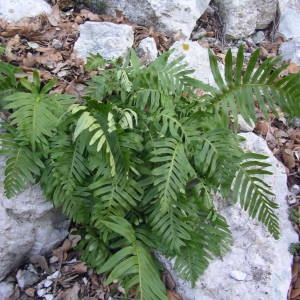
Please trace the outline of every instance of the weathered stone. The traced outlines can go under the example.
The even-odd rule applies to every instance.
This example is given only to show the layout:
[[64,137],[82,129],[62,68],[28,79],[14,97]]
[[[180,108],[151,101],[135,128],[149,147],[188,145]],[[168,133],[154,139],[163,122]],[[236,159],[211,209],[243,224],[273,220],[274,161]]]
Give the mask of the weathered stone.
[[300,1],[294,0],[279,0],[280,18],[280,22],[277,31],[287,39],[291,38],[298,37],[300,36],[300,30],[299,32],[300,24]]
[[225,29],[224,31],[226,36],[234,39],[238,39],[246,37],[254,33],[255,29],[263,29],[267,27],[274,18],[276,13],[277,5],[277,0],[267,0],[269,1],[261,0],[216,0],[216,2],[219,7],[219,11],[222,17],[225,24]]
[[300,65],[300,33],[299,36],[293,38],[289,41],[282,43],[279,50],[280,55],[282,56],[284,60],[289,60],[294,63],[298,65]]
[[280,223],[281,235],[279,240],[274,240],[263,225],[257,221],[250,218],[246,212],[236,205],[230,205],[227,201],[215,200],[222,214],[226,219],[231,228],[234,241],[231,250],[221,259],[215,259],[196,283],[196,288],[192,289],[188,283],[178,278],[176,274],[172,273],[177,283],[178,291],[185,300],[194,300],[198,299],[205,300],[235,300],[239,299],[248,300],[264,300],[285,299],[289,288],[291,277],[290,265],[292,262],[292,257],[288,251],[289,243],[294,242],[298,239],[297,234],[293,230],[290,222],[288,219],[288,207],[285,199],[288,192],[286,182],[287,178],[284,166],[276,159],[268,148],[265,140],[253,133],[245,133],[240,135],[247,139],[242,145],[245,151],[255,152],[268,156],[267,162],[271,164],[270,169],[274,175],[268,176],[263,178],[270,186],[275,195],[276,201],[279,204],[278,215]]
[[78,56],[82,58],[86,58],[90,53],[94,54],[99,53],[103,58],[108,60],[115,59],[120,57],[125,58],[133,44],[134,38],[134,34],[131,26],[126,25],[122,24],[116,24],[108,22],[92,22],[88,21],[81,25],[80,26],[80,35],[74,46],[74,51]]
[[153,61],[157,58],[158,52],[155,40],[151,37],[147,37],[141,41],[137,49],[137,53],[138,55],[142,60],[144,62],[147,64],[148,64]]
[[188,64],[187,69],[193,69],[196,71],[189,76],[191,76],[206,83],[213,85],[215,85],[215,81],[211,72],[208,53],[208,49],[200,46],[198,42],[194,42],[188,40],[184,41],[179,41],[175,42],[171,48],[174,52],[171,55],[169,59],[173,60],[181,56],[185,56],[182,62]]
[[4,19],[10,22],[15,22],[25,17],[32,17],[37,16],[41,14],[49,14],[51,11],[51,6],[43,0],[29,0],[23,1],[21,5],[19,0],[0,0],[0,18]]
[[55,247],[67,236],[68,232],[69,221],[56,209],[54,209],[50,201],[46,200],[40,189],[37,185],[30,187],[15,197],[8,200],[4,195],[3,188],[3,171],[5,158],[0,157],[0,263],[0,281],[13,269],[17,267],[24,262],[25,259],[33,255],[39,254],[43,255],[49,252]]
[[242,115],[239,114],[238,116],[238,120],[239,130],[242,132],[251,132],[253,131],[255,127],[255,123],[253,122],[250,123],[252,124],[248,124],[245,119],[244,119]]
[[[152,26],[157,30],[173,36],[177,31],[181,31],[186,38],[189,38],[198,18],[200,17],[207,7],[210,1],[211,0],[187,0],[183,1],[179,0],[166,0],[162,1],[158,0],[105,0],[106,6],[106,13],[115,15],[117,10],[121,11],[129,20],[145,26]],[[90,1],[92,6],[96,6],[92,2],[98,2],[101,0],[87,1],[88,6]]]
[[38,275],[28,270],[18,270],[16,277],[18,284],[21,289],[25,289],[25,288],[30,286],[37,282],[40,279]]
[[13,294],[14,290],[14,284],[12,283],[4,282],[0,282],[0,299],[6,299],[8,298]]
[[264,42],[265,36],[263,31],[257,31],[252,37],[253,42],[256,44],[258,44],[262,42],[263,40]]

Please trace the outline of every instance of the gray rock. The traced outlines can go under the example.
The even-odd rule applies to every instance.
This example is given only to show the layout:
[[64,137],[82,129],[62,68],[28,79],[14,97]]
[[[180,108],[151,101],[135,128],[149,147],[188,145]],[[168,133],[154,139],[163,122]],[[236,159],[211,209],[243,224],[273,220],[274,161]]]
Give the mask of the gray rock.
[[92,53],[94,54],[99,53],[103,58],[108,60],[115,59],[120,57],[125,58],[133,44],[134,38],[134,34],[131,26],[126,25],[122,24],[116,24],[108,22],[92,22],[88,21],[81,25],[80,26],[80,35],[74,46],[74,52],[80,57],[85,59],[88,55]]
[[263,31],[257,31],[252,37],[253,42],[256,44],[258,44],[265,40],[265,36]]
[[208,49],[200,46],[198,42],[193,42],[189,40],[185,41],[179,41],[175,42],[171,48],[174,52],[171,55],[169,59],[173,60],[181,56],[184,56],[183,64],[184,62],[188,65],[187,69],[193,69],[196,71],[189,76],[191,76],[206,83],[213,85],[216,85],[212,74],[210,68],[209,58],[208,53]]
[[286,182],[287,178],[284,167],[273,155],[269,149],[264,139],[252,133],[241,134],[246,140],[242,145],[244,150],[258,153],[269,156],[267,162],[271,164],[270,169],[274,175],[263,178],[271,187],[276,196],[276,201],[280,206],[278,212],[280,223],[281,235],[279,240],[274,240],[267,231],[264,226],[257,221],[252,219],[238,206],[229,205],[226,201],[216,200],[216,202],[231,228],[233,236],[233,244],[231,250],[221,259],[215,259],[209,266],[203,275],[198,280],[194,289],[186,282],[182,280],[174,273],[172,274],[176,281],[179,292],[185,300],[241,300],[266,300],[285,299],[288,291],[291,279],[291,275],[290,266],[292,262],[292,257],[288,251],[289,244],[298,240],[298,236],[294,231],[288,217],[288,207],[285,199],[288,192]]
[[246,37],[250,35],[257,29],[263,29],[267,27],[274,18],[276,13],[277,5],[277,0],[242,0],[238,1],[234,0],[216,0],[220,12],[224,23],[225,23],[225,28],[224,32],[227,37],[235,39],[240,39]]
[[21,6],[19,0],[0,0],[0,18],[4,19],[10,22],[15,22],[25,17],[32,17],[37,16],[41,14],[50,14],[51,12],[51,6],[43,0],[29,0],[23,1]]
[[295,37],[289,41],[282,43],[279,50],[280,55],[282,56],[284,60],[288,60],[298,65],[300,65],[300,35],[297,37]]
[[277,32],[282,35],[287,39],[292,38],[300,36],[300,30],[299,32],[300,24],[300,1],[294,0],[279,0],[280,17],[280,21]]
[[106,6],[106,13],[115,15],[115,10],[119,10],[130,20],[136,23],[147,27],[152,26],[157,30],[172,36],[178,31],[181,31],[186,38],[189,38],[198,18],[200,17],[208,6],[210,0],[187,0],[183,1],[179,0],[166,0],[162,1],[156,0],[105,0]]
[[158,52],[155,40],[151,37],[147,37],[141,41],[137,49],[137,53],[140,58],[147,64],[148,64],[153,61],[157,58]]
[[238,120],[239,130],[242,132],[251,132],[253,131],[255,127],[255,123],[253,122],[250,123],[252,124],[248,124],[245,120],[242,115],[239,114],[238,116]]
[[69,220],[56,209],[54,209],[50,201],[46,200],[38,186],[32,186],[13,198],[8,199],[4,196],[3,187],[3,171],[5,158],[0,157],[0,263],[0,281],[13,269],[24,263],[25,259],[38,254],[44,255],[50,251],[55,247],[68,235]]
[[300,118],[299,117],[295,117],[293,121],[295,127],[300,127]]
[[16,277],[18,284],[21,289],[24,289],[32,285],[38,281],[39,281],[39,276],[36,274],[28,270],[18,270]]
[[0,282],[0,299],[4,299],[10,297],[14,292],[14,285],[15,284],[6,282],[2,281],[4,282]]

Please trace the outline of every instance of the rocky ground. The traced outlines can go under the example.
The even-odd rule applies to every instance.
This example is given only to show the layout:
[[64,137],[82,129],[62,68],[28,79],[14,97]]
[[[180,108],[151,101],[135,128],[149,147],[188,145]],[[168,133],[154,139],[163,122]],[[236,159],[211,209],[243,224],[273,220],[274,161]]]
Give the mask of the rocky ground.
[[[44,81],[56,76],[59,80],[55,92],[75,94],[77,96],[82,96],[84,84],[95,73],[84,71],[83,62],[73,54],[73,47],[78,35],[79,25],[88,20],[93,21],[107,21],[119,24],[128,24],[134,27],[134,44],[136,48],[141,40],[147,37],[153,37],[160,54],[169,49],[176,39],[180,39],[180,34],[172,39],[150,28],[136,25],[125,18],[121,13],[115,17],[94,14],[85,8],[78,12],[71,10],[62,11],[57,4],[49,16],[43,15],[35,18],[25,19],[16,23],[10,23],[0,20],[0,45],[5,45],[5,49],[0,47],[1,59],[19,66],[26,72],[24,76],[31,77],[34,69],[38,69]],[[61,247],[54,249],[49,257],[35,256],[30,258],[30,262],[9,275],[5,283],[1,283],[0,287],[12,290],[12,296],[4,300],[33,299],[60,300],[135,299],[135,294],[124,297],[123,289],[116,283],[109,286],[105,286],[103,277],[96,274],[80,261],[79,251],[75,249],[79,240],[78,236],[70,234]],[[254,131],[265,138],[274,155],[285,164],[288,177],[288,184],[292,194],[287,200],[291,208],[291,219],[296,230],[300,235],[300,159],[300,121],[290,119],[279,112],[280,118],[271,117],[271,122],[264,121],[258,109],[257,113],[259,120],[255,125]],[[206,48],[212,48],[218,56],[220,61],[224,60],[227,48],[231,48],[236,51],[239,44],[243,43],[249,56],[257,47],[261,48],[261,61],[270,56],[277,55],[279,46],[283,42],[282,38],[273,36],[276,25],[276,20],[265,30],[259,31],[250,38],[233,42],[223,39],[222,23],[216,8],[212,4],[199,20],[191,38]],[[292,249],[295,255],[292,271],[292,280],[288,299],[300,299],[300,247],[294,245]],[[176,288],[174,282],[169,274],[165,271],[164,276],[170,300],[183,299],[175,292]],[[299,73],[300,67],[291,63],[285,72],[292,73]],[[1,114],[1,118],[5,119],[5,115]]]

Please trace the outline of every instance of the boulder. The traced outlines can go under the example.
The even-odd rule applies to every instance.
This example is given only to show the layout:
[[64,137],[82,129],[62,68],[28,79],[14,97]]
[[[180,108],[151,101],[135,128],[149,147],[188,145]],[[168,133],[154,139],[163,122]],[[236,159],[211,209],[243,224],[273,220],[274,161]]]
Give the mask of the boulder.
[[277,0],[267,0],[269,1],[261,0],[216,0],[216,4],[218,5],[220,14],[222,18],[225,27],[224,32],[227,37],[235,39],[240,39],[248,36],[252,34],[257,29],[264,29],[274,20],[277,8]]
[[81,25],[80,26],[80,35],[74,46],[74,52],[80,57],[85,59],[89,54],[94,54],[99,53],[103,58],[108,60],[115,59],[120,57],[125,58],[133,45],[134,37],[134,33],[131,26],[122,24],[116,24],[108,22],[94,22],[88,21]]
[[182,63],[187,65],[187,69],[192,69],[196,71],[189,76],[195,78],[204,82],[215,86],[215,82],[213,76],[211,72],[208,53],[208,49],[200,46],[198,42],[194,42],[189,40],[182,41],[178,41],[174,43],[170,49],[174,51],[168,59],[173,60],[181,56],[184,56]]
[[10,22],[16,22],[25,17],[33,17],[37,16],[41,14],[50,14],[51,12],[51,6],[43,0],[29,0],[23,1],[21,5],[19,0],[0,0],[0,18],[4,19]]
[[188,283],[180,279],[173,273],[174,278],[177,282],[178,290],[185,300],[194,300],[198,299],[205,300],[236,300],[240,299],[247,300],[263,300],[286,299],[291,279],[291,269],[292,257],[288,250],[290,243],[297,241],[298,237],[294,231],[288,217],[286,197],[288,191],[286,183],[287,179],[284,166],[275,158],[269,149],[264,139],[252,133],[239,134],[246,139],[241,146],[247,151],[258,153],[268,156],[267,162],[271,164],[270,170],[273,172],[273,176],[267,176],[263,178],[270,186],[275,195],[275,200],[280,206],[278,212],[278,216],[280,221],[281,235],[279,240],[273,239],[262,224],[257,221],[250,218],[241,208],[226,201],[216,200],[217,205],[230,226],[233,237],[233,244],[229,252],[222,259],[215,259],[196,283],[196,287],[193,290]]
[[[129,20],[141,25],[149,27],[152,26],[157,30],[165,33],[171,36],[173,36],[176,32],[181,31],[186,38],[189,38],[198,18],[203,14],[211,0],[184,0],[186,1],[177,0],[104,0],[106,6],[105,10],[107,14],[115,15],[117,10],[121,11]],[[88,0],[84,2],[92,8],[95,8],[98,1],[104,1],[102,0]]]
[[52,204],[44,197],[38,185],[33,185],[15,197],[8,200],[4,195],[3,186],[3,172],[5,161],[5,157],[0,157],[0,263],[0,280],[4,279],[8,273],[22,264],[27,259],[34,255],[44,255],[49,252],[59,244],[68,234],[69,220],[58,210],[53,208]]

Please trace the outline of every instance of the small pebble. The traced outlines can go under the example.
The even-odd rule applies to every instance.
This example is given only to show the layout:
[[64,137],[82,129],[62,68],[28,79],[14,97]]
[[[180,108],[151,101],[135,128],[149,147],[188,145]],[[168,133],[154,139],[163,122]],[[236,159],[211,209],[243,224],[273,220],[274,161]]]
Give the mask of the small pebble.
[[45,289],[39,289],[38,291],[37,289],[37,294],[39,297],[43,297],[47,292],[47,290]]
[[252,37],[253,42],[256,44],[258,44],[265,40],[265,36],[263,31],[257,31]]
[[238,281],[244,281],[246,278],[247,276],[248,275],[242,272],[237,270],[232,270],[234,271],[231,271],[229,275],[230,275],[230,277]]
[[52,274],[48,276],[47,275],[47,280],[49,280],[57,278],[60,276],[60,273],[61,272],[57,271]]
[[50,264],[52,264],[58,262],[58,258],[56,256],[52,256],[49,260]]
[[59,40],[57,39],[53,39],[52,44],[53,47],[58,50],[62,48],[63,47],[63,43]]
[[289,205],[293,205],[297,203],[297,200],[295,195],[288,195],[287,197],[287,201]]
[[53,281],[49,280],[45,280],[43,283],[44,287],[48,288],[50,286],[53,284]]
[[89,282],[88,281],[86,277],[83,277],[82,279],[85,285]]
[[45,296],[44,294],[44,299],[47,300],[53,300],[54,298],[55,297],[51,294],[46,294]]
[[298,194],[300,191],[300,186],[296,184],[294,184],[290,189],[290,191],[294,194]]

